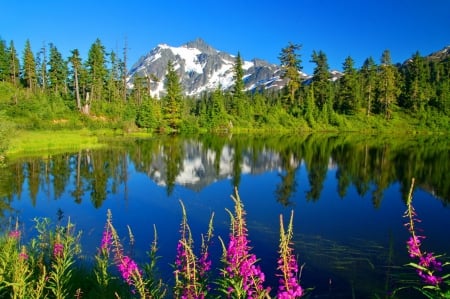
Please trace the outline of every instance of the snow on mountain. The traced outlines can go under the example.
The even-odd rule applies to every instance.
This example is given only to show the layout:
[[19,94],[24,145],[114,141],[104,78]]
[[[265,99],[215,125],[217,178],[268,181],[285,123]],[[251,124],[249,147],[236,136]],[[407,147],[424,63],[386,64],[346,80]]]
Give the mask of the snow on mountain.
[[[185,95],[192,96],[198,96],[205,92],[212,91],[220,87],[223,90],[229,90],[234,84],[234,74],[233,69],[235,62],[236,56],[217,50],[213,48],[201,39],[197,39],[178,47],[170,46],[166,44],[161,44],[154,48],[146,55],[140,58],[132,67],[129,73],[128,82],[129,88],[133,88],[133,81],[136,76],[155,79],[145,82],[150,82],[150,91],[152,96],[161,97],[165,94],[164,83],[167,67],[169,60],[173,62],[175,69],[180,77],[181,84]],[[243,81],[246,90],[258,90],[263,89],[280,90],[285,86],[286,80],[281,78],[281,71],[279,66],[260,59],[253,59],[250,61],[242,61],[242,68],[244,72]],[[342,77],[342,73],[338,71],[330,71],[330,80],[334,81]],[[304,80],[304,84],[309,84],[311,81],[311,77],[304,73],[300,73],[301,78]]]
[[[206,91],[212,91],[219,87],[225,90],[230,88],[234,85],[233,72],[233,68],[236,56],[214,49],[201,39],[197,39],[179,47],[175,47],[164,44],[160,44],[152,50],[145,56],[141,57],[132,67],[129,73],[129,87],[133,88],[133,80],[135,76],[158,78],[154,81],[150,81],[151,92],[152,96],[161,97],[164,93],[164,81],[169,60],[173,62],[175,69],[179,74],[181,83],[185,94],[191,96],[196,96]],[[261,87],[270,88],[281,88],[282,84],[278,85],[274,83],[280,82],[278,66],[259,59],[255,59],[251,61],[243,61],[242,67],[244,72],[244,81],[246,89],[253,89]]]

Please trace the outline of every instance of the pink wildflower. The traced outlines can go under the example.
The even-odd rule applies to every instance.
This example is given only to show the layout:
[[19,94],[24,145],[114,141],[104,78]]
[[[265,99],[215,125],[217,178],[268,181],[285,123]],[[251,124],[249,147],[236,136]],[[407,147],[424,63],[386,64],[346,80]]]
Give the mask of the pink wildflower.
[[102,239],[101,242],[101,247],[100,247],[102,251],[105,250],[103,251],[109,252],[109,250],[112,244],[112,234],[107,228],[103,233]]
[[28,259],[29,255],[28,257],[27,253],[25,253],[21,252],[20,254],[19,252],[19,260],[28,260]]
[[418,257],[420,257],[422,254],[420,250],[420,247],[421,243],[420,239],[425,237],[420,236],[412,235],[407,242],[407,247],[411,258]]
[[291,240],[292,236],[293,224],[293,212],[292,212],[287,232],[285,231],[283,223],[283,218],[280,214],[280,252],[279,250],[280,256],[278,260],[278,267],[279,273],[276,275],[281,278],[279,280],[279,285],[277,294],[277,298],[298,298],[303,295],[304,291],[299,282],[299,268],[296,257],[293,254],[293,250]]
[[435,270],[436,271],[442,271],[442,262],[438,261],[435,256],[431,253],[427,253],[419,257],[419,264],[420,266]]
[[26,247],[24,246],[22,246],[22,249],[18,256],[18,259],[22,261],[24,261],[28,260],[29,257],[26,251]]
[[21,234],[19,230],[13,230],[9,232],[8,236],[15,239],[19,239]]
[[62,257],[63,256],[63,252],[64,248],[63,244],[59,243],[55,243],[54,245],[53,252],[53,256],[56,258]]
[[[258,265],[256,265],[257,260],[256,255],[250,253],[249,241],[247,237],[247,231],[243,207],[237,194],[237,198],[233,198],[235,202],[235,215],[232,219],[230,238],[225,254],[225,259],[226,267],[222,273],[224,277],[235,278],[242,280],[242,289],[245,291],[247,298],[255,298],[259,297],[263,294],[270,291],[270,288],[264,288],[263,284],[265,280],[265,276]],[[227,292],[233,292],[233,288],[227,288]]]
[[139,275],[140,271],[137,265],[131,258],[127,256],[123,256],[120,261],[118,265],[118,269],[122,277],[129,285],[133,285],[133,280],[132,282],[133,275],[137,273],[138,273]]
[[435,286],[439,285],[443,280],[441,277],[431,274],[427,273],[423,273],[423,271],[419,270],[417,270],[418,275],[421,277],[425,284],[427,284]]
[[209,257],[208,252],[204,252],[201,256],[198,261],[199,267],[199,271],[201,276],[204,276],[211,268],[212,263],[210,259],[209,261]]
[[420,223],[420,219],[418,218],[411,201],[412,201],[412,194],[414,183],[414,178],[412,183],[408,197],[407,205],[407,209],[405,213],[405,217],[407,217],[409,221],[406,225],[411,235],[411,236],[407,242],[406,241],[409,254],[411,258],[416,258],[420,261],[416,267],[417,275],[422,279],[424,283],[430,285],[437,286],[443,281],[442,277],[435,275],[435,272],[439,272],[442,271],[442,263],[436,259],[436,258],[432,253],[428,253],[420,250],[421,243],[421,239],[424,239],[426,237],[416,235],[415,227],[415,223]]

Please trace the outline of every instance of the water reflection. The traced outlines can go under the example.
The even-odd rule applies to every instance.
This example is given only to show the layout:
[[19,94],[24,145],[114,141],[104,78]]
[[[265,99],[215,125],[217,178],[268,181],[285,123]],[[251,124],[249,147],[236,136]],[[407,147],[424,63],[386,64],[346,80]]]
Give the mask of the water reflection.
[[66,188],[70,188],[71,194],[77,204],[89,199],[95,208],[101,207],[109,193],[116,193],[119,185],[126,185],[128,174],[128,164],[132,163],[137,171],[144,173],[160,186],[165,186],[168,195],[172,194],[175,185],[180,185],[198,191],[216,181],[230,177],[232,186],[239,186],[242,174],[257,174],[276,170],[280,179],[275,192],[276,200],[283,206],[293,205],[291,199],[297,188],[296,172],[303,162],[307,172],[310,187],[306,194],[307,200],[316,201],[320,199],[325,178],[330,169],[336,169],[337,186],[336,190],[340,197],[345,197],[350,185],[354,185],[359,195],[364,196],[375,185],[375,189],[371,195],[374,207],[379,207],[383,199],[383,191],[390,185],[398,181],[401,183],[402,193],[405,198],[409,189],[410,179],[415,176],[419,186],[434,194],[447,204],[450,199],[450,179],[449,140],[443,139],[431,138],[396,141],[358,136],[307,135],[294,137],[290,136],[252,138],[241,136],[228,137],[208,136],[201,138],[189,139],[178,137],[169,137],[153,139],[140,139],[117,146],[117,143],[106,149],[92,151],[85,150],[70,154],[50,156],[44,159],[38,158],[21,159],[0,170],[0,185],[1,211],[11,210],[8,203],[15,197],[21,198],[25,181],[33,206],[35,206],[39,187],[58,200]]
[[[227,236],[228,220],[223,208],[232,208],[229,198],[234,186],[238,187],[248,213],[248,223],[252,244],[267,273],[275,273],[278,236],[278,214],[295,210],[294,240],[302,262],[306,263],[304,285],[324,292],[332,290],[335,298],[348,298],[349,293],[370,294],[375,288],[382,290],[391,284],[401,265],[406,263],[407,254],[404,242],[407,236],[401,217],[405,208],[401,198],[406,199],[412,177],[416,178],[419,195],[416,207],[426,226],[430,251],[450,250],[448,242],[442,240],[443,219],[448,219],[448,208],[443,212],[442,206],[450,202],[450,142],[449,138],[426,137],[396,138],[380,136],[338,135],[260,136],[215,136],[210,135],[193,138],[173,137],[127,140],[112,143],[107,148],[34,158],[25,158],[10,163],[0,170],[0,218],[4,225],[13,214],[27,220],[39,215],[77,218],[74,223],[82,221],[81,228],[97,247],[100,239],[107,209],[113,209],[117,226],[125,228],[128,223],[136,232],[136,254],[144,255],[151,241],[152,224],[156,224],[159,231],[164,266],[172,263],[178,235],[180,216],[178,199],[184,199],[193,232],[204,233],[211,211],[216,211],[216,235]],[[216,256],[220,256],[220,243],[215,249]],[[398,265],[394,272],[391,265]]]

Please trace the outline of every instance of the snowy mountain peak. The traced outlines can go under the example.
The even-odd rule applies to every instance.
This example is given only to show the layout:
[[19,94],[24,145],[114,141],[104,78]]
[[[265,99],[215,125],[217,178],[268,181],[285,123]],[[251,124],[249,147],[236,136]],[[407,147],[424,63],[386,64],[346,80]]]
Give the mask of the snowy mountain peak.
[[198,38],[194,40],[189,42],[182,46],[183,47],[190,48],[194,48],[199,50],[204,53],[212,54],[217,51],[209,45],[201,38]]
[[[136,76],[157,78],[159,80],[151,81],[150,89],[152,96],[161,97],[164,93],[164,81],[168,62],[172,61],[179,75],[185,94],[191,96],[197,96],[206,91],[212,91],[219,87],[225,90],[230,88],[234,85],[233,72],[233,68],[235,61],[235,56],[227,53],[216,50],[200,38],[178,47],[174,47],[166,44],[160,44],[152,50],[146,55],[140,58],[138,62],[133,65],[129,73],[129,86],[133,87],[133,80]],[[279,72],[279,67],[262,60],[255,59],[252,61],[243,61],[244,81],[246,89],[264,88],[280,88],[281,84],[275,84],[281,80],[275,75]]]

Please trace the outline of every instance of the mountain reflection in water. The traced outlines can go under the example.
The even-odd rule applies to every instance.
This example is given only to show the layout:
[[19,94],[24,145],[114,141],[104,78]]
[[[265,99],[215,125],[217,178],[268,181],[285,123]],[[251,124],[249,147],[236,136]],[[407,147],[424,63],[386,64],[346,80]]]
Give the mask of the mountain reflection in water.
[[[130,225],[136,238],[134,251],[137,258],[144,259],[152,239],[152,223],[157,226],[160,243],[161,272],[169,283],[172,279],[169,263],[173,263],[181,216],[178,199],[183,199],[196,244],[200,244],[200,234],[205,232],[211,211],[216,212],[215,235],[227,238],[229,220],[225,208],[231,209],[233,187],[237,186],[246,209],[251,245],[270,281],[276,281],[275,273],[279,234],[278,215],[294,212],[294,240],[300,263],[305,263],[301,285],[315,288],[313,292],[318,295],[330,294],[333,298],[345,298],[354,293],[359,299],[375,294],[384,294],[396,286],[411,271],[400,267],[409,261],[405,245],[407,236],[402,217],[412,177],[416,178],[415,206],[423,222],[429,250],[439,253],[450,252],[450,245],[442,237],[442,227],[450,226],[450,215],[447,206],[450,200],[450,142],[447,138],[344,135],[257,136],[219,136],[209,135],[196,138],[170,137],[129,140],[111,143],[107,148],[35,158],[21,158],[0,169],[0,220],[4,228],[17,215],[28,233],[32,236],[32,218],[37,217],[70,217],[83,232],[84,251],[92,253],[99,244],[106,217],[106,209],[112,209],[116,227],[126,235],[126,225]],[[215,268],[220,267],[221,243],[216,239],[212,250],[216,257]]]

